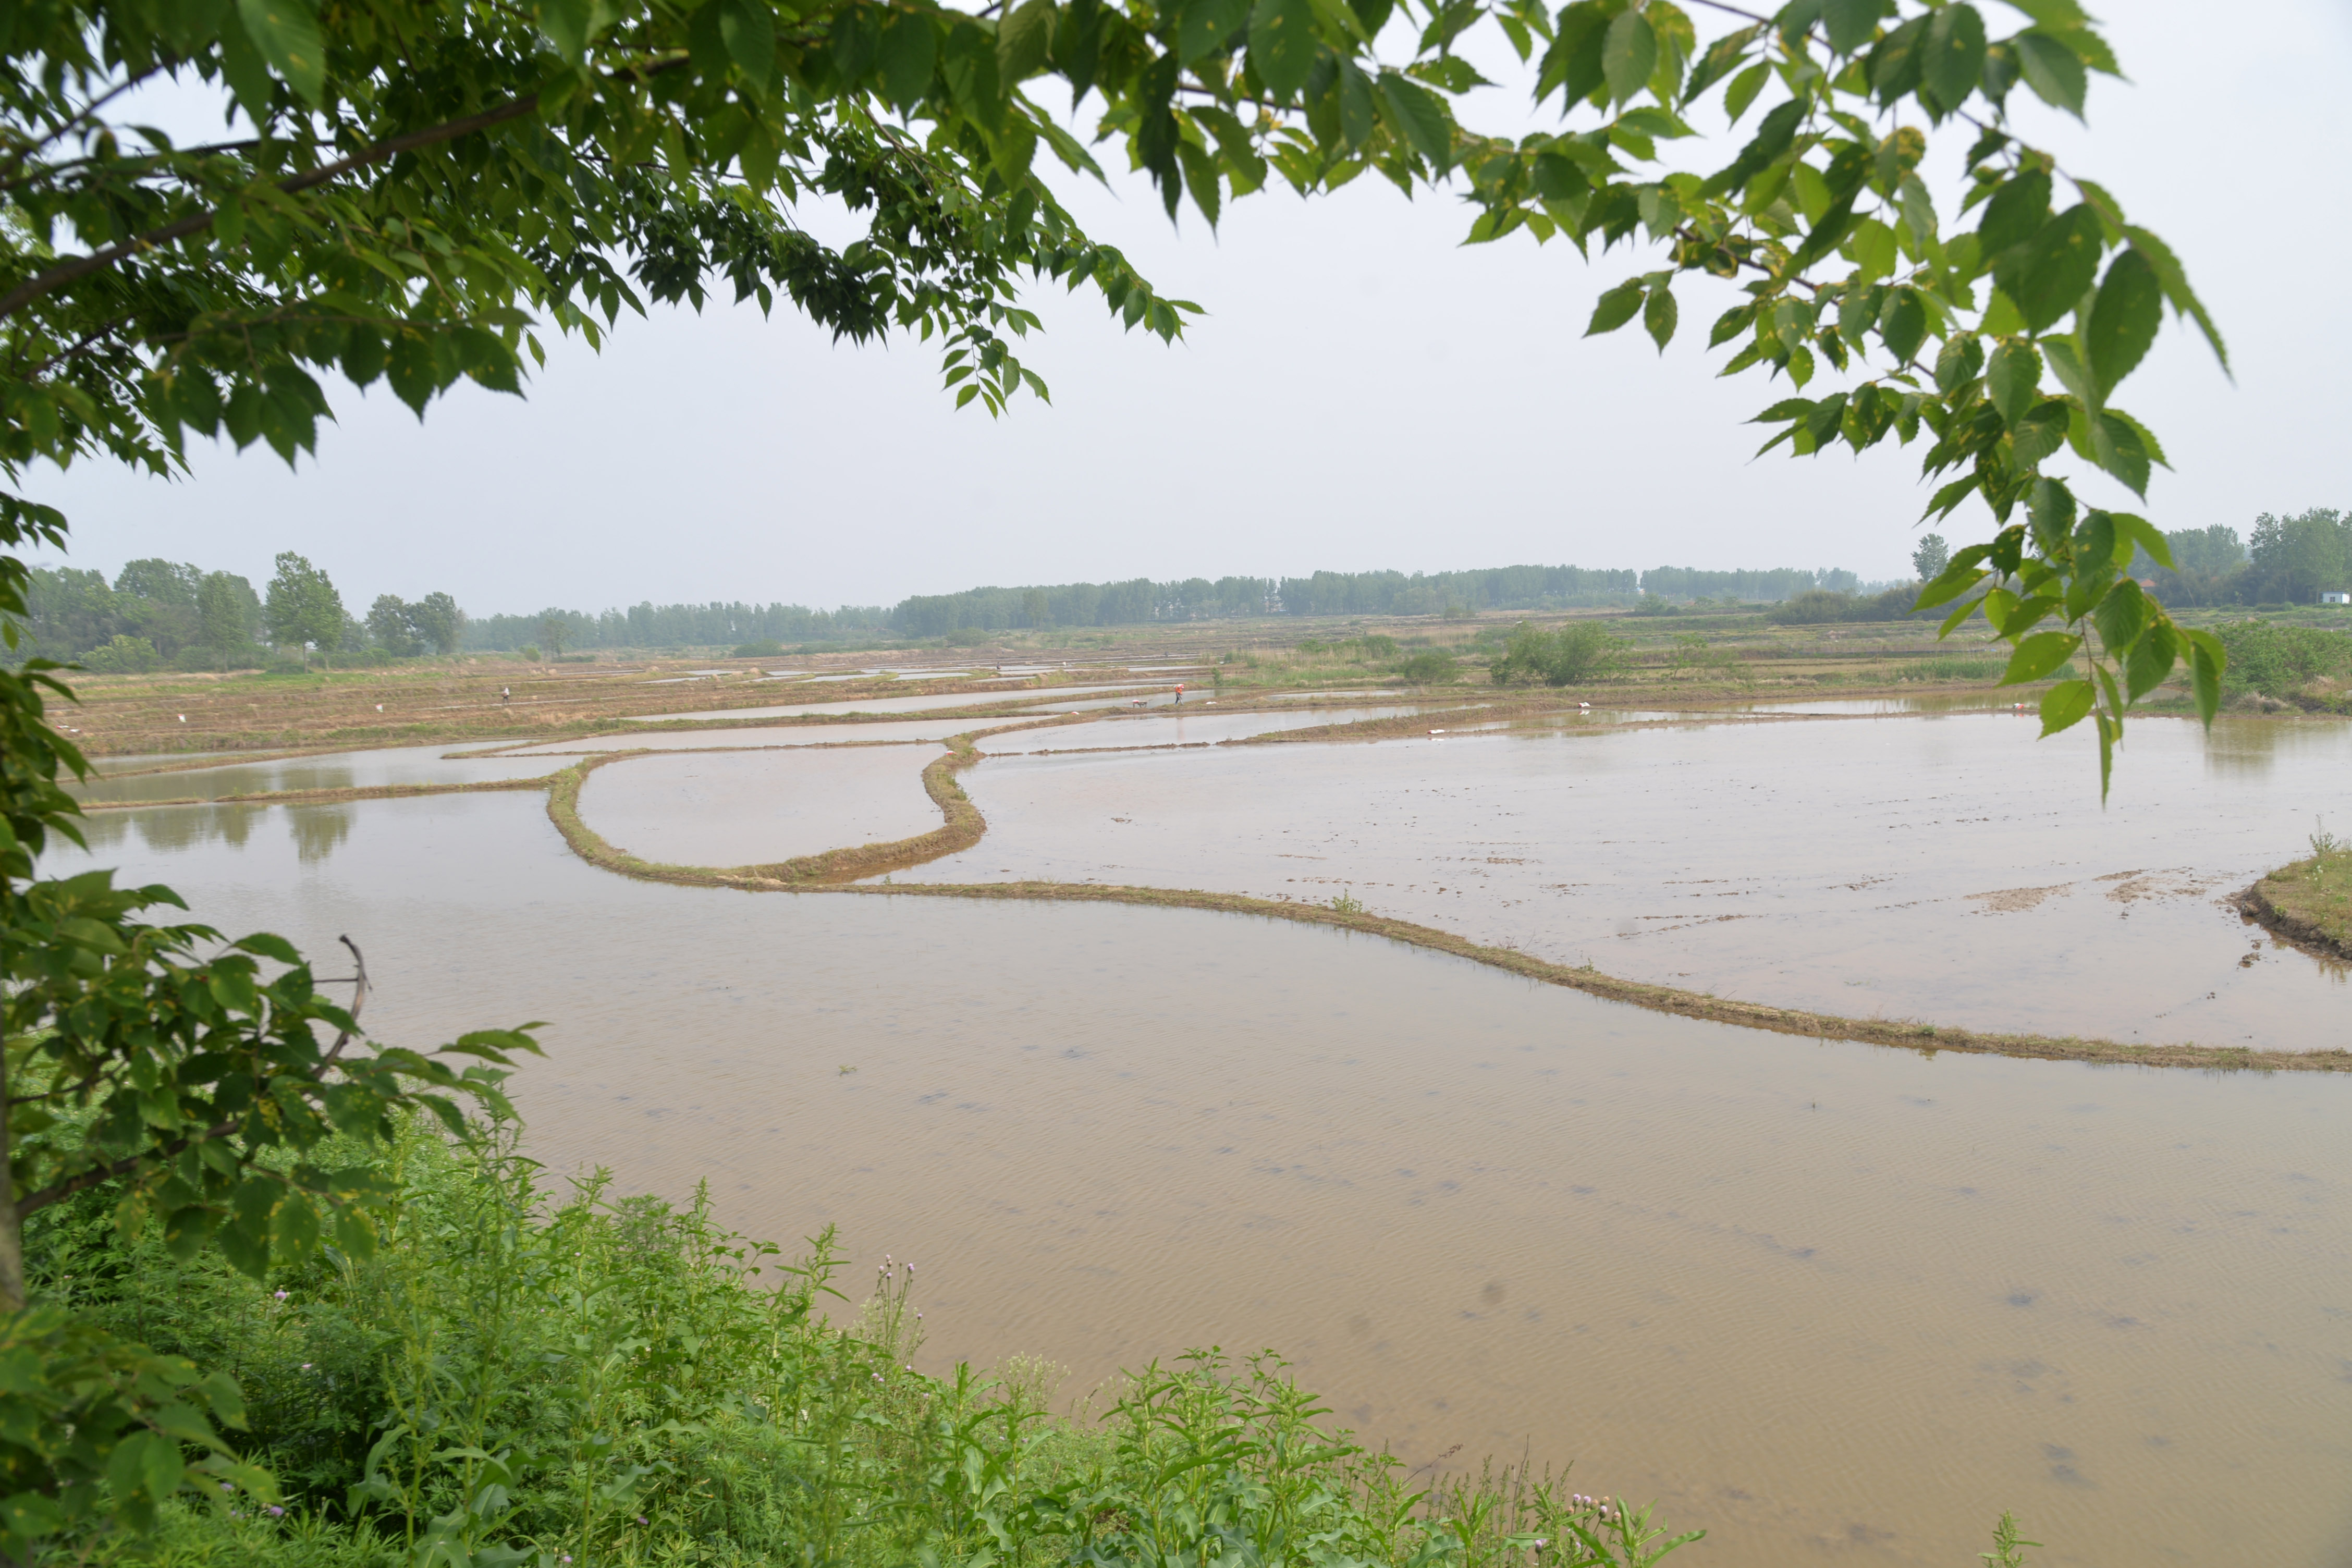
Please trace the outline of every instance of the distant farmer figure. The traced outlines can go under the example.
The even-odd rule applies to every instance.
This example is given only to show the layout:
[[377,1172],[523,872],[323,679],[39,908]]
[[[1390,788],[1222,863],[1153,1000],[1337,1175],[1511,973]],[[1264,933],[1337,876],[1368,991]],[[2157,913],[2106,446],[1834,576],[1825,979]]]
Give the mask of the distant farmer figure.
[[501,691],[501,699],[503,704],[510,700],[510,688],[502,687]]
[[1182,683],[1178,683],[1175,689],[1175,703],[1180,706],[1184,689]]

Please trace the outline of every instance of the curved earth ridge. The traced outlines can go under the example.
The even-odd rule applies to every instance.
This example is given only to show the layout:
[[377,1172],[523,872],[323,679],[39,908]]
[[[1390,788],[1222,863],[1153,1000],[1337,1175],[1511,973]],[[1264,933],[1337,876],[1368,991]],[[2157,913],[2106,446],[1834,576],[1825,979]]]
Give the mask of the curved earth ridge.
[[[1364,912],[1209,890],[1031,880],[971,884],[877,884],[864,879],[942,858],[980,842],[987,821],[954,776],[984,757],[977,742],[996,734],[1097,721],[1099,715],[1079,713],[958,733],[947,739],[948,752],[925,766],[921,782],[944,817],[940,828],[906,839],[837,848],[774,863],[718,868],[649,862],[609,844],[583,820],[577,808],[581,786],[594,769],[637,758],[773,749],[740,746],[667,750],[641,748],[596,753],[549,774],[520,779],[258,793],[215,799],[94,804],[88,809],[124,809],[184,804],[307,804],[448,794],[546,789],[550,818],[575,854],[600,868],[641,879],[756,892],[831,892],[866,895],[1117,903],[1250,915],[1349,931],[1447,953],[1527,978],[1657,1011],[1783,1034],[1881,1045],[1928,1054],[1949,1050],[2020,1058],[2223,1070],[2352,1072],[2352,1050],[2291,1052],[2183,1045],[2143,1046],[2099,1038],[1975,1031],[1913,1021],[1866,1019],[1777,1007],[1611,976],[1590,966],[1559,965],[1509,948],[1477,943],[1441,929]],[[1211,743],[1231,745],[1304,739],[1377,738],[1397,731],[1401,719],[1379,719]],[[1856,715],[1788,715],[1800,719],[1860,717]]]

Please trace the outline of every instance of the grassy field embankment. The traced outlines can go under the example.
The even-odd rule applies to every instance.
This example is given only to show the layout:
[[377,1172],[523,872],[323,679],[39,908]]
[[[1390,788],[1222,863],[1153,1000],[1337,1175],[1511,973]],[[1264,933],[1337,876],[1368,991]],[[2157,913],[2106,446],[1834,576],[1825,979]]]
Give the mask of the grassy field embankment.
[[2265,925],[2302,948],[2352,962],[2352,843],[2323,831],[2313,834],[2314,855],[2270,872],[2242,895],[2241,906]]
[[[1001,694],[1004,702],[956,710],[959,715],[1010,717],[1062,687],[1122,679],[1187,685],[1195,696],[1229,708],[1304,691],[1338,697],[1380,690],[1424,699],[1493,700],[1492,669],[1515,625],[1595,622],[1605,626],[1614,649],[1603,668],[1571,689],[1511,687],[1512,701],[1588,700],[1605,707],[1700,708],[1760,699],[1980,694],[1993,702],[2004,652],[1970,632],[1939,642],[1926,621],[1776,625],[1762,607],[1634,614],[1297,619],[1107,628],[1073,645],[1015,633],[952,661],[936,646],[755,660],[721,656],[551,665],[497,657],[417,659],[356,670],[126,676],[68,672],[78,700],[58,706],[57,719],[92,758],[166,758],[216,752],[295,752],[421,744],[482,745],[610,735],[646,713],[676,714],[644,730],[694,728],[704,714],[775,705]],[[1075,655],[1071,667],[1009,678],[994,667],[1044,662]],[[750,721],[768,726],[837,722],[835,715]],[[823,681],[769,676],[781,662]],[[874,671],[879,663],[915,670],[908,679]]]

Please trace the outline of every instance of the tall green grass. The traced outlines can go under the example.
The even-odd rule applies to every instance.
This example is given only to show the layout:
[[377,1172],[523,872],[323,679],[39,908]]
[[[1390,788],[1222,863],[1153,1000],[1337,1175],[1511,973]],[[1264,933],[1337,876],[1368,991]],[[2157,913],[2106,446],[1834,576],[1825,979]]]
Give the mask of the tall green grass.
[[2007,659],[1996,657],[1936,656],[1916,660],[1906,665],[1897,674],[1897,681],[1948,682],[1998,680],[2007,667]]
[[922,1326],[912,1265],[885,1261],[852,1315],[830,1230],[796,1260],[716,1225],[706,1191],[684,1207],[613,1194],[604,1176],[555,1187],[518,1149],[512,1127],[485,1127],[457,1144],[419,1127],[395,1151],[401,1201],[373,1258],[335,1255],[264,1283],[117,1235],[102,1191],[42,1213],[31,1234],[37,1292],[240,1379],[250,1412],[245,1447],[280,1478],[284,1500],[265,1509],[240,1493],[169,1510],[158,1537],[58,1542],[51,1560],[100,1565],[256,1564],[256,1568],[591,1568],[591,1564],[814,1568],[1004,1568],[1075,1563],[1139,1568],[1583,1568],[1650,1564],[1675,1546],[1643,1510],[1570,1492],[1559,1476],[1499,1468],[1433,1482],[1350,1440],[1276,1358],[1199,1351],[1129,1374],[1096,1420],[1053,1414],[1050,1370],[1035,1361],[933,1378],[910,1370]]

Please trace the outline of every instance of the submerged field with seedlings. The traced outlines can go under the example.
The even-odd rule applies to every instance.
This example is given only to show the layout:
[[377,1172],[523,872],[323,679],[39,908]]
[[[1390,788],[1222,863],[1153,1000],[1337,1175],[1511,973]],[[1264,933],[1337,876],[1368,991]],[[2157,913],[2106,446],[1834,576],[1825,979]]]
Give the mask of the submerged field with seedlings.
[[[2352,1267],[2347,964],[2324,932],[2343,851],[2310,831],[2352,767],[2352,723],[2314,712],[2136,721],[2111,805],[2084,815],[2096,768],[2077,735],[2037,744],[2033,692],[1987,689],[2000,662],[1895,622],[1805,626],[1694,612],[1325,627],[1282,643],[1166,630],[1102,658],[567,667],[535,684],[483,666],[284,689],[253,729],[194,728],[179,757],[150,721],[185,693],[117,682],[93,696],[90,864],[175,886],[219,925],[363,947],[374,1037],[420,1046],[488,1016],[555,1019],[508,1086],[519,1124],[411,1140],[402,1224],[438,1239],[392,1262],[312,1270],[273,1297],[225,1270],[54,1276],[157,1342],[242,1367],[290,1513],[236,1521],[253,1561],[373,1562],[345,1509],[578,1562],[764,1562],[787,1541],[835,1561],[1150,1554],[1157,1520],[1213,1518],[1230,1552],[1310,1536],[1359,1559],[1641,1563],[1688,1531],[1676,1563],[1953,1563],[2013,1509],[2056,1564],[2256,1554],[2314,1563],[2347,1541],[2331,1331]],[[855,1488],[794,1491],[814,1464]],[[497,1268],[523,1283],[476,1303]]]

